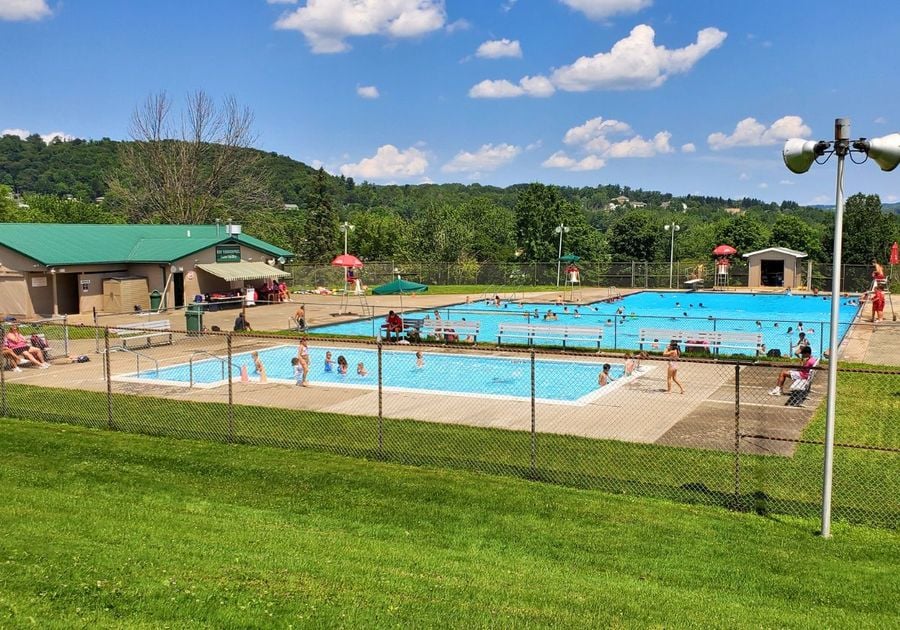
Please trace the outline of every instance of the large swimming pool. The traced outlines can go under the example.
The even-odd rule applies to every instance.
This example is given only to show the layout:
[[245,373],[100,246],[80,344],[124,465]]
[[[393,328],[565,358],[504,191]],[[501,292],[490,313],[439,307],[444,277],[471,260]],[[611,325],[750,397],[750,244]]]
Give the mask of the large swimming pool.
[[[445,320],[479,321],[480,327],[479,340],[496,341],[499,323],[538,322],[552,326],[587,326],[604,328],[602,347],[609,349],[638,349],[639,330],[643,328],[669,329],[683,331],[721,331],[762,333],[766,347],[787,353],[791,345],[796,343],[801,329],[806,333],[816,356],[820,356],[827,342],[831,298],[780,294],[728,293],[685,293],[644,291],[613,302],[599,302],[583,305],[556,306],[545,303],[525,303],[503,302],[499,307],[485,301],[439,308],[438,313]],[[311,332],[333,335],[376,336],[385,318],[372,318],[312,328]],[[851,298],[841,300],[839,334],[842,339],[859,308]],[[405,316],[418,318],[435,317],[432,310],[406,310]],[[558,318],[554,321],[545,321],[544,317],[549,310]]]
[[[386,350],[382,352],[383,386],[387,390],[507,399],[529,399],[531,395],[531,374],[529,357],[506,357],[424,352],[422,367],[417,367],[416,351]],[[597,384],[602,361],[541,359],[535,361],[535,394],[538,401],[552,403],[581,405],[627,381],[622,365],[613,365],[610,373],[614,382],[601,390]],[[317,345],[309,347],[310,367],[309,384],[314,387],[323,385],[373,390],[377,388],[377,350],[364,348],[340,348]],[[115,377],[121,381],[187,386],[192,382],[195,387],[217,387],[227,383],[227,371],[220,360],[205,358],[189,364],[182,364]],[[297,354],[297,346],[278,346],[258,351],[269,382],[295,383],[291,361]],[[251,383],[259,381],[249,352],[233,356],[233,378],[238,381],[243,366]],[[335,362],[340,355],[344,355],[349,365],[349,374],[343,375],[325,369],[325,354],[330,351]],[[368,372],[366,377],[357,374],[358,363],[363,363]]]

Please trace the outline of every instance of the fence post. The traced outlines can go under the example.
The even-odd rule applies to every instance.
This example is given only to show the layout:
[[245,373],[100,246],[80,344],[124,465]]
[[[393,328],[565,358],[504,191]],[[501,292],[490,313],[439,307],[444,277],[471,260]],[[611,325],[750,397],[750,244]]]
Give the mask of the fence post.
[[383,357],[382,352],[383,346],[380,336],[377,343],[377,361],[378,383],[378,457],[383,460]]
[[234,439],[234,415],[233,392],[233,351],[232,344],[233,333],[229,332],[227,335],[227,350],[228,372],[228,393],[227,420],[228,426],[226,440],[228,443],[232,443]]
[[95,353],[100,354],[100,349],[99,334],[98,321],[96,307],[93,307],[92,311],[93,315],[93,321],[95,341]]
[[67,357],[69,354],[69,334],[67,318],[67,314],[63,314],[63,339],[64,353]]
[[613,320],[614,328],[614,345],[613,350],[617,349],[617,334],[618,318],[618,314],[616,314]]
[[734,421],[734,493],[732,510],[740,510],[740,442],[741,438],[740,431],[740,364],[735,364],[735,398]]
[[535,352],[532,348],[530,355],[531,409],[531,445],[530,460],[531,474],[532,478],[536,478],[536,396],[535,363]]
[[[0,359],[0,416],[5,417],[7,416],[7,403],[6,392],[5,369],[5,365],[3,365],[3,359]],[[0,323],[0,339],[5,338],[6,331],[4,325]]]
[[114,431],[113,410],[112,395],[111,372],[110,347],[109,338],[109,329],[107,326],[104,330],[104,347],[105,369],[105,377],[107,388],[107,428]]
[[634,260],[632,260],[631,263],[631,280],[630,287],[633,288],[635,287],[635,264],[636,264]]

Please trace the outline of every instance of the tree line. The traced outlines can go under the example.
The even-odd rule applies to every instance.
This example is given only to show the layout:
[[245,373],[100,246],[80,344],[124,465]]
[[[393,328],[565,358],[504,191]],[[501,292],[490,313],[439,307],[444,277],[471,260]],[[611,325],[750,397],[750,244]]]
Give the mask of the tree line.
[[[342,250],[341,222],[355,226],[349,236],[350,250],[365,260],[456,262],[476,261],[541,262],[556,260],[559,244],[559,226],[563,226],[563,250],[597,262],[613,260],[669,261],[672,226],[676,225],[675,259],[706,261],[717,244],[728,243],[743,253],[775,245],[807,252],[814,261],[829,261],[833,238],[833,213],[827,209],[803,207],[794,202],[768,203],[753,198],[733,199],[689,195],[684,197],[608,184],[591,187],[564,187],[532,183],[501,188],[476,184],[378,185],[330,175],[284,156],[255,149],[251,113],[230,99],[218,104],[201,91],[189,96],[180,115],[173,114],[174,104],[165,93],[150,96],[133,114],[130,141],[84,140],[44,142],[40,136],[0,138],[0,222],[103,222],[210,223],[216,220],[241,222],[249,233],[295,252],[300,260],[325,263]],[[855,195],[846,201],[844,262],[866,264],[874,258],[885,259],[891,242],[900,237],[900,216],[885,212],[877,195]]]

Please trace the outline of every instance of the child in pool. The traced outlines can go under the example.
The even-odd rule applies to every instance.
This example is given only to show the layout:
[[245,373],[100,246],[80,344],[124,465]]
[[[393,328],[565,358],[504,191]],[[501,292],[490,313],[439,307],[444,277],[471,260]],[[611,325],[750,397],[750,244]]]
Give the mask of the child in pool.
[[610,373],[611,365],[608,363],[604,364],[601,372],[598,377],[598,386],[602,387],[610,383],[612,379],[611,378]]
[[331,351],[327,351],[325,355],[324,364],[324,372],[329,373],[333,372],[334,368],[334,362],[332,358],[332,354]]
[[364,377],[368,375],[368,373],[365,367],[363,362],[359,362],[357,368],[357,374]]
[[267,381],[266,371],[264,365],[259,357],[258,352],[254,351],[251,353],[251,357],[254,363],[254,371],[259,377],[260,383],[266,383]]
[[348,371],[348,363],[346,359],[343,355],[339,355],[337,359],[337,371],[339,375],[347,375]]
[[423,368],[425,364],[424,361],[424,357],[422,351],[417,351],[416,354],[416,367],[419,368]]

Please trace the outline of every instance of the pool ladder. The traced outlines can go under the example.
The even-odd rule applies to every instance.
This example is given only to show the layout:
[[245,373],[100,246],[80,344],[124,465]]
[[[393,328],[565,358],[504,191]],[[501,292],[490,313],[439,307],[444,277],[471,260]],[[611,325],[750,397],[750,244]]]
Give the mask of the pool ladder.
[[[141,373],[140,362],[141,357],[142,357],[154,363],[155,367],[155,372],[158,376],[159,370],[159,361],[153,357],[146,354],[135,351],[124,346],[117,346],[110,348],[109,352],[126,352],[135,356],[136,362],[136,375],[139,379]],[[107,356],[104,352],[104,361],[108,360]],[[104,364],[104,371],[106,366]]]
[[[197,350],[192,353],[189,360],[189,387],[193,388],[194,380],[194,361],[197,356],[201,355],[209,357],[219,361],[221,365],[222,380],[225,380],[225,375],[226,367],[229,363],[228,359],[219,356],[204,350]],[[233,367],[237,367],[239,372],[241,366],[232,361],[230,365]],[[231,374],[229,372],[229,378],[231,378]]]

